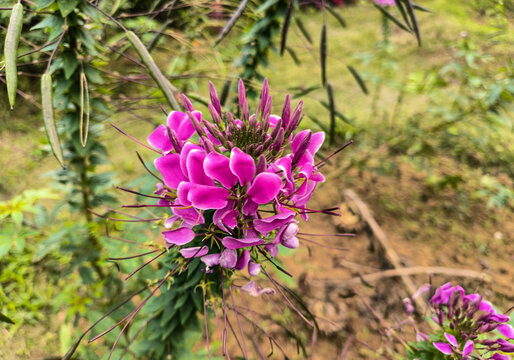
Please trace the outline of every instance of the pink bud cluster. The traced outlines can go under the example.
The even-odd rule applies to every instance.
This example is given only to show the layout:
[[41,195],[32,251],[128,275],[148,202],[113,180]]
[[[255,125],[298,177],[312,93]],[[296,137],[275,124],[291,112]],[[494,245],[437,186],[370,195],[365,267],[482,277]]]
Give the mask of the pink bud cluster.
[[315,164],[314,157],[324,140],[324,132],[313,133],[308,129],[293,135],[302,117],[302,102],[291,112],[290,95],[286,97],[281,116],[271,115],[272,100],[265,80],[256,113],[250,115],[244,85],[239,81],[239,115],[235,116],[229,112],[224,112],[214,87],[210,83],[210,99],[209,110],[213,121],[207,120],[201,112],[195,110],[187,97],[183,96],[186,112],[174,111],[169,114],[166,124],[155,129],[148,138],[149,144],[163,154],[153,162],[162,176],[163,182],[158,184],[156,193],[162,197],[158,206],[169,207],[170,215],[164,222],[166,229],[162,233],[168,245],[180,247],[180,252],[184,258],[200,257],[205,266],[205,271],[210,272],[217,266],[227,269],[242,270],[246,268],[251,276],[258,275],[261,261],[276,256],[280,246],[295,248],[299,245],[296,235],[298,231],[297,216],[307,220],[308,209],[306,205],[318,183],[325,181]]

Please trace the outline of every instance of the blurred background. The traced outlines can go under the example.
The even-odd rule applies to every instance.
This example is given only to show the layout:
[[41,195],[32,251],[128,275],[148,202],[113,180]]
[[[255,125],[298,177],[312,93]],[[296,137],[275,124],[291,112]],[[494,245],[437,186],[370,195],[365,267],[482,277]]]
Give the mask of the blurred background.
[[[372,317],[345,297],[337,282],[386,268],[381,255],[369,247],[370,232],[364,218],[343,193],[350,188],[364,201],[391,241],[404,266],[435,266],[473,270],[487,277],[466,277],[459,282],[473,289],[477,286],[503,310],[514,304],[514,220],[514,134],[513,25],[514,3],[510,0],[420,0],[412,9],[368,1],[137,1],[21,1],[25,9],[17,55],[17,97],[12,112],[6,85],[8,47],[3,48],[0,77],[0,311],[5,319],[0,324],[0,359],[60,359],[85,329],[123,299],[155,279],[162,266],[147,267],[128,282],[122,279],[144,261],[140,259],[117,261],[109,259],[142,253],[141,246],[161,241],[158,227],[150,223],[112,222],[104,217],[134,219],[117,211],[121,205],[146,201],[142,198],[116,189],[116,185],[151,194],[154,183],[135,153],[151,168],[154,154],[110,127],[111,122],[142,142],[155,127],[164,122],[179,93],[187,93],[195,107],[207,114],[208,80],[213,82],[228,110],[237,102],[237,78],[243,78],[255,106],[263,78],[268,78],[277,114],[287,93],[291,94],[294,105],[303,98],[305,117],[300,127],[327,132],[324,156],[351,140],[355,141],[322,169],[328,179],[312,202],[319,207],[342,206],[342,219],[314,218],[304,229],[356,232],[356,238],[342,240],[320,239],[322,243],[351,249],[343,253],[305,243],[300,249],[285,255],[283,261],[303,282],[291,281],[287,284],[304,294],[315,291],[313,312],[338,324],[323,327],[317,347],[320,358],[330,358],[350,335],[377,345],[379,341],[369,334],[377,330]],[[169,313],[159,324],[170,331],[159,340],[143,334],[132,343],[130,337],[122,338],[114,358],[159,358],[148,349],[160,345],[165,352],[167,339],[174,336],[184,339],[173,353],[176,358],[206,358],[199,344],[201,328],[185,325],[197,315],[192,304],[181,319]],[[390,320],[400,311],[402,287],[396,280],[364,286],[363,295]],[[116,333],[100,342],[81,344],[75,356],[81,359],[106,358]],[[0,41],[4,44],[14,1],[0,0]],[[147,72],[149,61],[126,34],[133,31],[162,73]],[[130,336],[161,310],[157,301],[144,309]],[[53,108],[56,136],[46,136],[42,108]],[[40,81],[45,73],[51,74],[53,102],[45,104]],[[354,348],[354,356],[373,359],[373,352],[363,346]],[[449,273],[432,277],[435,284],[456,279]],[[124,316],[116,313],[105,320],[103,330]],[[412,277],[418,287],[430,278],[423,273]],[[298,324],[297,342],[311,344]],[[131,216],[151,217],[157,213],[141,211]],[[171,85],[165,89],[154,80],[164,78]],[[299,322],[288,313],[284,324]],[[47,133],[52,134],[51,122],[46,123]]]

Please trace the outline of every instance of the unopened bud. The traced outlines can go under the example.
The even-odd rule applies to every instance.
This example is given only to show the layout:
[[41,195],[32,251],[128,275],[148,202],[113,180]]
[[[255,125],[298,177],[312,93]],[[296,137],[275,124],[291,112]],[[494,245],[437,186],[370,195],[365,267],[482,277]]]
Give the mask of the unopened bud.
[[307,134],[302,140],[293,156],[292,163],[293,166],[301,159],[307,150],[308,146],[309,146],[312,135],[312,132],[309,130]]
[[289,124],[291,113],[291,109],[290,96],[291,95],[287,94],[285,99],[281,117],[282,123],[285,128],[287,128],[288,122]]
[[192,104],[188,98],[185,94],[181,94],[181,95],[186,111],[191,112],[195,111],[194,110],[194,108]]
[[221,104],[218,96],[214,86],[210,80],[209,82],[210,96],[211,102],[218,115],[221,115],[222,111],[221,110]]
[[[264,155],[260,155],[257,162],[256,170],[256,174],[258,174],[266,171],[267,165],[266,159]],[[259,149],[260,145],[257,149],[258,151]]]

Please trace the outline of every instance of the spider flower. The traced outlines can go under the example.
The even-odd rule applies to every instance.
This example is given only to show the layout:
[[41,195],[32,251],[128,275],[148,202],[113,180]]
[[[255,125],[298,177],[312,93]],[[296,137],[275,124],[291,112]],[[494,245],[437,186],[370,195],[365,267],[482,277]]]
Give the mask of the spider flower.
[[[444,354],[454,356],[460,359],[469,359],[475,350],[483,359],[493,359],[498,360],[511,359],[506,353],[514,353],[514,345],[512,341],[514,337],[514,329],[508,324],[510,317],[496,311],[491,303],[485,300],[478,293],[466,294],[463,288],[459,286],[454,286],[449,282],[436,289],[430,303],[435,311],[434,321],[441,326],[444,332],[444,341],[434,342],[434,347]],[[499,335],[504,336],[496,339],[491,338]]]
[[169,114],[166,123],[156,128],[148,138],[149,144],[163,154],[153,162],[164,182],[157,184],[157,193],[162,196],[158,206],[170,208],[170,215],[164,223],[168,229],[162,232],[168,246],[179,246],[183,258],[200,257],[205,265],[204,271],[210,272],[217,266],[228,269],[242,270],[246,268],[250,276],[258,275],[262,260],[276,257],[280,246],[295,248],[299,245],[296,235],[298,231],[297,218],[307,219],[309,210],[306,206],[317,185],[325,180],[314,162],[314,157],[324,141],[324,133],[304,130],[294,134],[302,118],[302,101],[292,112],[289,94],[287,96],[280,116],[271,114],[272,98],[265,80],[257,109],[253,115],[249,113],[244,84],[239,81],[239,112],[238,116],[223,111],[216,91],[210,83],[210,121],[200,112],[195,110],[187,97],[183,96],[186,112],[174,111]]

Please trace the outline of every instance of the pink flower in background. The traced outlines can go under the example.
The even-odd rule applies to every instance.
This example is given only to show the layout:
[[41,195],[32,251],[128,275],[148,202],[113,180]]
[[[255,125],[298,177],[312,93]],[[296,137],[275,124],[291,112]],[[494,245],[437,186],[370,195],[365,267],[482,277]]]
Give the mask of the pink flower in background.
[[[491,303],[487,301],[478,293],[466,294],[461,286],[454,286],[450,283],[446,283],[435,290],[430,302],[435,312],[433,319],[444,331],[444,341],[436,341],[432,343],[435,348],[442,353],[448,355],[454,354],[465,360],[470,358],[474,351],[483,358],[499,360],[510,359],[507,355],[496,352],[514,352],[514,345],[512,341],[514,337],[514,330],[509,323],[510,317],[504,314],[497,312]],[[506,338],[501,338],[492,339],[492,337],[502,336]]]
[[377,5],[384,6],[395,6],[395,0],[373,0]]

